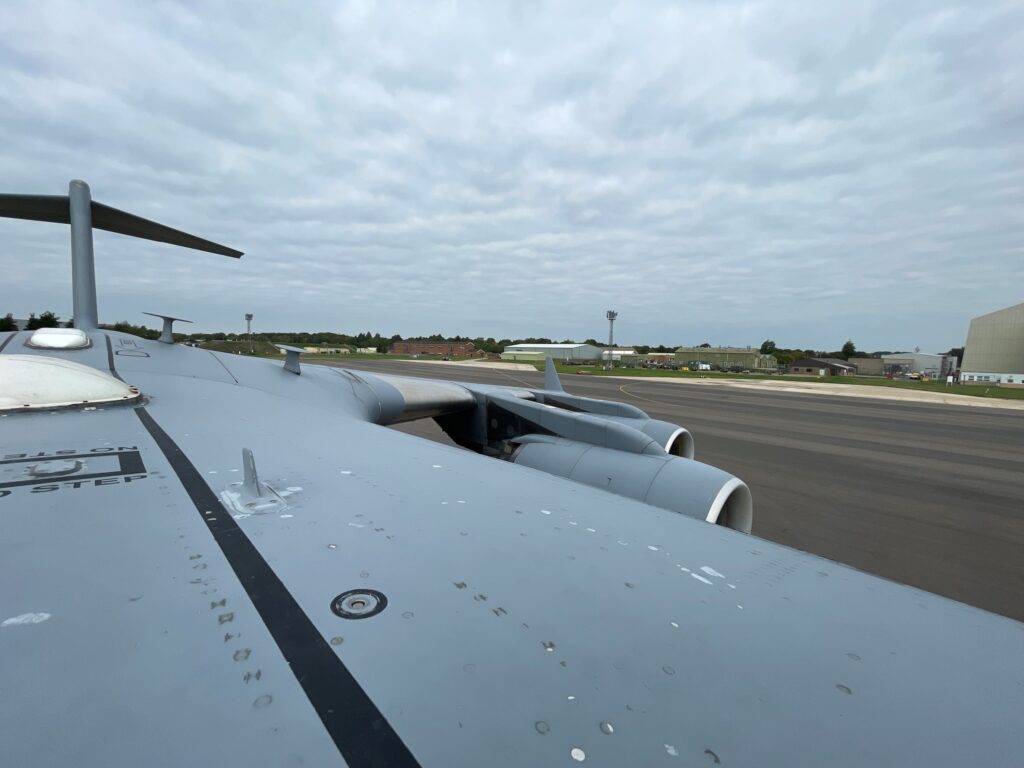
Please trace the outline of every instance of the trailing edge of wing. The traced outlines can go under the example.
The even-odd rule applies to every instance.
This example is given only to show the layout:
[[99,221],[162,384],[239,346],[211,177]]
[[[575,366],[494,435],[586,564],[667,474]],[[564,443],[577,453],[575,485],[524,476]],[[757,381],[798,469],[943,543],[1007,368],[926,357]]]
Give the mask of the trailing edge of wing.
[[[242,252],[94,201],[91,204],[92,227],[131,236],[236,258],[242,257]],[[68,196],[0,194],[0,216],[4,217],[70,224],[70,208]]]

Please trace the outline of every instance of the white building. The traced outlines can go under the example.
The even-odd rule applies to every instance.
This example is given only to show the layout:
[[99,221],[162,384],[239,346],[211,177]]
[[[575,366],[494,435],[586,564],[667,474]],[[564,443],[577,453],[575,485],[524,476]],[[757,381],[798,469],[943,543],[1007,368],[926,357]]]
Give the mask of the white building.
[[610,352],[613,362],[634,361],[638,357],[635,349],[604,349],[600,350],[601,359],[607,362]]
[[994,383],[1016,385],[1024,384],[1024,303],[972,318],[966,343],[960,379],[961,383],[976,384]]
[[587,362],[599,360],[601,356],[601,349],[593,345],[572,343],[552,344],[534,344],[525,343],[506,346],[500,357],[504,360],[521,360],[530,361],[541,360],[550,356],[553,360]]
[[351,351],[346,347],[313,346],[304,346],[303,348],[307,353],[314,354],[345,354]]

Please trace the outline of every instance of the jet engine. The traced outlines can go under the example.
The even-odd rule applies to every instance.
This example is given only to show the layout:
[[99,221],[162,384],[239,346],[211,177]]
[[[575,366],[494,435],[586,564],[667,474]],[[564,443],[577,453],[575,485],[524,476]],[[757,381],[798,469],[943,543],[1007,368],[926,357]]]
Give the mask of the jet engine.
[[536,390],[463,383],[423,381],[384,375],[345,373],[366,390],[365,404],[369,417],[386,425],[430,415],[459,446],[697,519],[750,534],[752,527],[752,500],[749,488],[739,479],[719,469],[693,460],[694,442],[689,432],[678,425],[654,419],[630,404],[575,396],[555,387],[557,379],[549,365],[548,387]]
[[747,533],[751,531],[753,514],[751,493],[746,485],[736,477],[707,464],[668,454],[630,453],[546,435],[527,435],[512,441],[516,446],[511,456],[513,462],[668,510]]

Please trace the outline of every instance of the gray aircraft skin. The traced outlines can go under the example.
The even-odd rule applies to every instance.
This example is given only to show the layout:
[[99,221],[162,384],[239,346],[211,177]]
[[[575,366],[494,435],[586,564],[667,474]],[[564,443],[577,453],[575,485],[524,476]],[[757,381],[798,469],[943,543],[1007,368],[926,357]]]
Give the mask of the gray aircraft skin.
[[[750,526],[750,494],[740,481],[694,460],[690,436],[631,407],[570,396],[550,368],[543,390],[516,389],[375,375],[302,363],[291,350],[275,361],[214,352],[98,329],[91,263],[91,225],[211,251],[215,245],[93,203],[83,182],[72,182],[69,197],[0,196],[0,215],[72,223],[76,322],[86,345],[71,349],[31,332],[0,333],[0,747],[9,766],[551,766],[584,764],[602,766],[1013,766],[1023,762],[1024,624],[745,534]],[[385,427],[418,416],[435,418],[467,450],[439,445]]]

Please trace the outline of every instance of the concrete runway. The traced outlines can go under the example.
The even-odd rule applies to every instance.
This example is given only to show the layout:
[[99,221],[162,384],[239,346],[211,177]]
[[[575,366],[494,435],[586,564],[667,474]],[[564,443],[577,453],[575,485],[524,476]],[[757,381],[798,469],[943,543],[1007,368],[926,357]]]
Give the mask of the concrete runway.
[[[1024,412],[812,395],[766,393],[723,387],[677,385],[644,378],[633,381],[562,375],[563,385],[574,394],[623,401],[640,407],[651,416],[685,426],[695,437],[697,459],[733,472],[750,486],[756,503],[753,534],[1024,621]],[[386,373],[519,386],[542,387],[542,373],[385,361],[344,362],[345,367]],[[399,426],[402,431],[449,443],[432,420]]]

